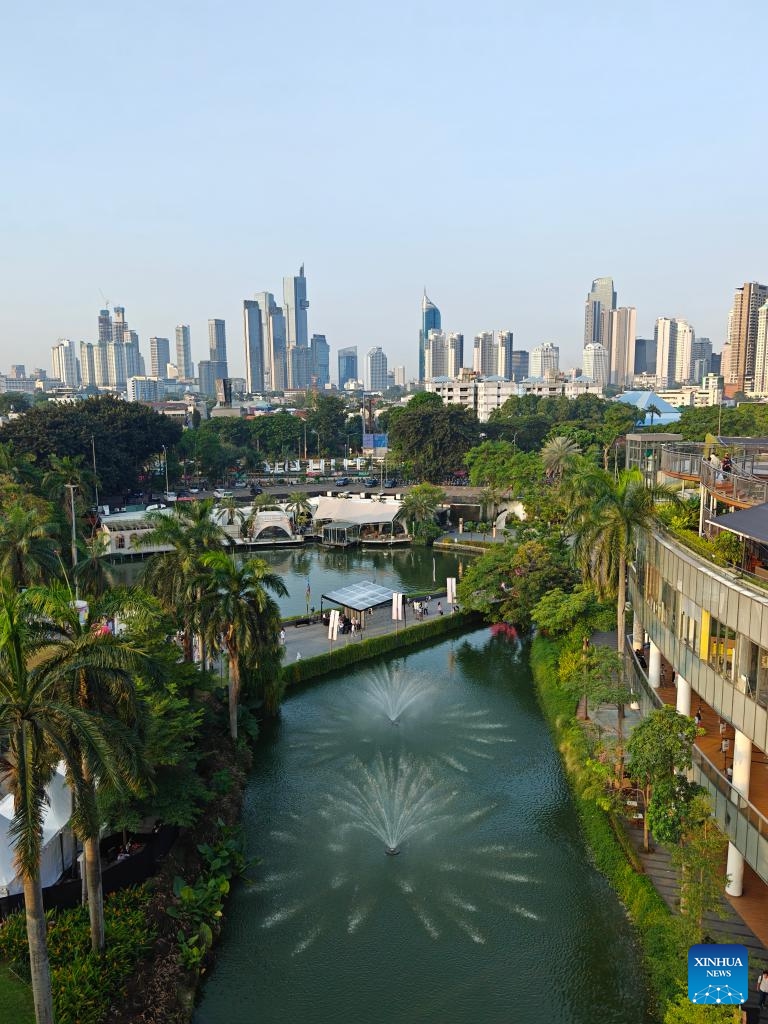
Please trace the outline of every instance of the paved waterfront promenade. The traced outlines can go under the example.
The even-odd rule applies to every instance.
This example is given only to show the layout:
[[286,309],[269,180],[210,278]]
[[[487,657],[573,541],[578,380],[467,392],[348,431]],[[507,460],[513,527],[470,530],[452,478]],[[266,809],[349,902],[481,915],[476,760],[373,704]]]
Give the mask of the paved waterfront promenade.
[[[325,653],[343,646],[359,644],[363,639],[395,632],[418,622],[410,603],[405,609],[405,622],[393,622],[391,603],[374,608],[372,615],[365,614],[365,630],[354,634],[339,634],[338,639],[332,643],[328,639],[328,626],[321,623],[297,626],[290,622],[285,625],[286,638],[284,662],[289,663],[298,660],[299,654],[302,659]],[[427,606],[429,614],[421,621],[426,621],[437,615],[437,606],[440,601],[445,612],[448,615],[445,593],[436,590]],[[426,603],[422,598],[422,604]]]

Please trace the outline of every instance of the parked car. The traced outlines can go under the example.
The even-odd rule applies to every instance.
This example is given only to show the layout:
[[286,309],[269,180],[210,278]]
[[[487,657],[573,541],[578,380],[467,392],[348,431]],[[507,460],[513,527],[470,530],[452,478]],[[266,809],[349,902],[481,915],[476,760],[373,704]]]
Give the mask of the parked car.
[[345,486],[349,485],[349,477],[344,476],[336,478],[335,483],[338,486]]
[[394,478],[386,478],[383,485],[386,488],[394,488],[398,486],[398,481]]
[[168,491],[164,493],[164,497],[167,502],[175,502],[177,499],[177,492],[173,491]]
[[146,506],[145,511],[150,512],[166,509],[169,506],[164,502],[154,502]]
[[251,484],[249,490],[250,496],[254,497],[263,493],[263,488],[255,484]]
[[377,478],[373,477],[364,477],[363,482],[364,486],[369,488],[377,486],[378,482]]
[[234,492],[231,490],[220,488],[218,488],[213,491],[214,497],[221,499],[225,499],[230,498],[234,496]]

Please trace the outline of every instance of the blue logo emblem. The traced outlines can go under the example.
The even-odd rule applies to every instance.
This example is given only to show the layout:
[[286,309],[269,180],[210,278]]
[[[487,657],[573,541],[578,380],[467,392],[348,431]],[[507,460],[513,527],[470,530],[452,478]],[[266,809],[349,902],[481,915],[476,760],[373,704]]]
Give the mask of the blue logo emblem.
[[745,946],[733,944],[699,944],[690,947],[688,958],[688,996],[691,1003],[704,1004],[740,1004],[748,999],[748,954]]

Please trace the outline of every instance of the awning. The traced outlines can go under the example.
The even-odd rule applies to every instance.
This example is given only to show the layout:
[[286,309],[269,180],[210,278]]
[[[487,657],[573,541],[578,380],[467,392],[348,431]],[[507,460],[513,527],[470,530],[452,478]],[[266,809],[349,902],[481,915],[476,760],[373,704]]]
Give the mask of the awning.
[[768,544],[768,502],[747,509],[731,512],[707,521],[709,525],[713,525],[754,541],[761,543]]
[[371,581],[362,581],[322,595],[322,599],[358,611],[363,611],[369,608],[387,604],[392,601],[392,590],[381,586]]
[[378,525],[393,522],[400,509],[401,502],[392,500],[382,501],[368,499],[350,498],[346,499],[342,498],[320,496],[310,500],[315,509],[313,517],[315,522],[330,521],[355,523],[359,525]]

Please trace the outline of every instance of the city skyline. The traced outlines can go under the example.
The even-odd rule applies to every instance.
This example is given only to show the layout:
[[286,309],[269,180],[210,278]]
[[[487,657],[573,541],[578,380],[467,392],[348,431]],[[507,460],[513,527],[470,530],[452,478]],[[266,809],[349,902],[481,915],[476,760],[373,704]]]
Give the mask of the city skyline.
[[[243,300],[281,271],[305,262],[312,280],[311,328],[324,331],[332,348],[380,346],[414,377],[419,300],[423,286],[441,310],[443,329],[466,337],[507,326],[527,351],[550,339],[560,347],[562,365],[579,364],[583,337],[581,314],[589,280],[611,274],[622,303],[637,308],[639,336],[650,337],[658,316],[686,318],[719,349],[725,339],[733,291],[741,282],[768,278],[762,244],[764,216],[755,204],[734,218],[735,195],[760,194],[767,141],[756,128],[763,90],[759,32],[745,36],[722,11],[686,3],[605,10],[556,2],[526,11],[486,0],[480,15],[455,3],[361,9],[345,4],[335,25],[308,2],[271,13],[271,33],[291,40],[290,72],[281,47],[266,47],[256,63],[236,41],[261,35],[260,11],[237,1],[223,10],[192,3],[180,19],[173,6],[151,9],[140,1],[129,20],[107,8],[94,23],[90,6],[77,1],[37,22],[32,11],[10,8],[5,27],[13,42],[4,65],[4,182],[13,201],[4,220],[0,361],[43,365],[58,337],[93,341],[92,309],[122,301],[144,346],[150,336],[173,338],[176,324],[190,324],[194,361],[204,359],[206,322],[217,315],[239,334]],[[626,145],[597,148],[584,120],[599,107],[602,125],[622,125]],[[473,73],[434,77],[422,59],[425,38],[444,67],[474,66]],[[660,42],[677,57],[656,80],[647,59]],[[122,72],[104,38],[116,38],[140,76]],[[243,353],[230,334],[232,372],[244,375]],[[121,152],[105,176],[98,157],[105,152]],[[258,108],[259,132],[241,131]],[[584,41],[602,60],[584,63]],[[671,151],[691,153],[692,161],[670,161]],[[738,162],[726,141],[739,139]],[[265,140],[279,140],[268,160]]]

